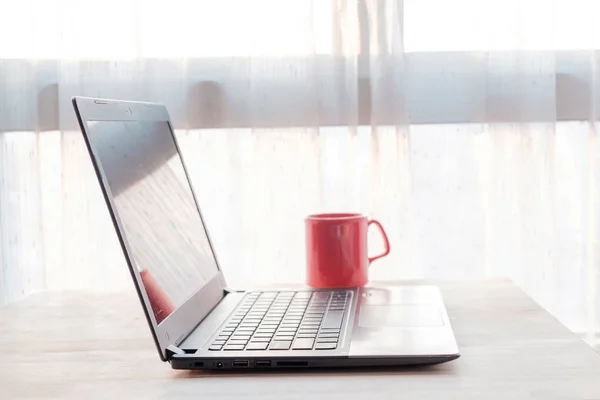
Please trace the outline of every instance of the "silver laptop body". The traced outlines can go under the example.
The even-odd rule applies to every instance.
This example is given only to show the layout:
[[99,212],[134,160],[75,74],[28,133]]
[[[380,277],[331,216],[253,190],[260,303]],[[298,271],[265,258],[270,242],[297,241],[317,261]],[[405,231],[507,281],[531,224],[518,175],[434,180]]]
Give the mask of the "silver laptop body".
[[75,97],[73,104],[91,159],[160,357],[175,369],[224,370],[235,368],[257,369],[421,365],[445,362],[459,357],[458,348],[440,292],[435,286],[415,285],[329,290],[289,289],[262,291],[236,291],[228,289],[216,257],[165,106],[161,104]]

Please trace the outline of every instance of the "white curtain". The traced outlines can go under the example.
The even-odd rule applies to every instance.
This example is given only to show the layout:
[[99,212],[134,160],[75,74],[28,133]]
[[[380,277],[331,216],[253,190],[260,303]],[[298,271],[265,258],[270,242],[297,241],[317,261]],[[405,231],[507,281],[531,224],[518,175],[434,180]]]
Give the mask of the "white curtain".
[[[591,340],[599,330],[598,199],[600,152],[597,137],[600,31],[595,22],[600,4],[592,1],[540,0],[222,0],[218,1],[150,0],[0,0],[0,305],[42,289],[129,290],[132,285],[70,104],[70,96],[78,95],[163,102],[170,110],[221,265],[230,284],[304,281],[304,215],[324,211],[358,211],[380,220],[390,236],[392,253],[371,267],[372,280],[423,278],[468,279],[508,276],[571,328]],[[373,238],[373,253],[381,245]]]

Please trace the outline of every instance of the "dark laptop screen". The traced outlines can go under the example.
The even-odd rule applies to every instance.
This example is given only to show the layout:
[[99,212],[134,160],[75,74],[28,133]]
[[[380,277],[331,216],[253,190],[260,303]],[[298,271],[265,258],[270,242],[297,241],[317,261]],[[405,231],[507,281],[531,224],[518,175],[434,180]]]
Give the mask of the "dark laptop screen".
[[191,191],[181,160],[170,132],[169,123],[148,121],[88,121],[90,141],[104,172],[113,197],[117,215],[124,230],[124,236],[130,247],[132,261],[139,271],[158,324],[218,273],[217,265]]

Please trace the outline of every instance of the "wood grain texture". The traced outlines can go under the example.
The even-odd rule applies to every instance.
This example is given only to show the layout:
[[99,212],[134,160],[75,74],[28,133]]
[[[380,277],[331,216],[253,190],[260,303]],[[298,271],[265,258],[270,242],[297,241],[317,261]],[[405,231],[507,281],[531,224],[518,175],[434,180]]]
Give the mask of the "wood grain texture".
[[136,298],[132,292],[108,294],[71,291],[37,293],[0,311],[0,399],[7,399],[167,399],[208,398],[231,399],[293,399],[316,398],[339,399],[390,398],[433,399],[443,398],[482,399],[600,399],[600,355],[569,331],[508,281],[440,283],[462,354],[461,358],[453,362],[426,369],[392,369],[315,371],[256,374],[220,374],[174,371],[159,360]]

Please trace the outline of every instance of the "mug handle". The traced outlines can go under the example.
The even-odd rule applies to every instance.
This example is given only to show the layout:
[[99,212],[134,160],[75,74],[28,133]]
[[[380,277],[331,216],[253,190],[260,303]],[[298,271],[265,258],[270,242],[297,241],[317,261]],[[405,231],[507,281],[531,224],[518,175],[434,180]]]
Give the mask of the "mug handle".
[[388,238],[383,227],[379,221],[373,219],[368,221],[368,226],[369,228],[371,224],[375,224],[379,229],[382,235],[383,236],[385,249],[383,253],[373,257],[368,258],[369,264],[370,264],[374,261],[387,255],[390,253],[390,246]]

